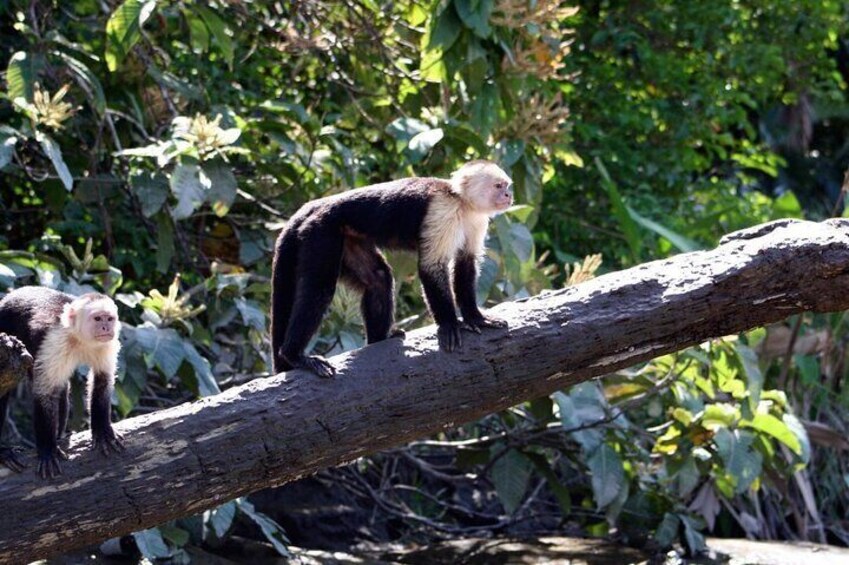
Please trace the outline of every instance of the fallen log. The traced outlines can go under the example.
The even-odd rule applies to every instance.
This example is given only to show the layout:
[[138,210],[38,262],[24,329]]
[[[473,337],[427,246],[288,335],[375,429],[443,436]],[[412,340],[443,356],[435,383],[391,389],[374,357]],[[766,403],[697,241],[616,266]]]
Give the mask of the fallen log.
[[493,313],[509,321],[509,329],[465,335],[462,350],[449,354],[438,352],[433,327],[411,332],[404,341],[393,339],[332,358],[339,375],[326,380],[298,371],[254,381],[202,400],[119,422],[116,427],[126,438],[127,452],[106,459],[91,451],[88,432],[72,435],[62,478],[43,482],[32,472],[33,456],[26,458],[31,468],[22,474],[0,470],[0,563],[29,562],[211,508],[228,500],[413,440],[598,376],[717,337],[768,324],[805,311],[828,312],[849,308],[849,222],[835,220],[819,223],[783,220],[729,235],[715,250],[684,254],[606,275],[580,285],[497,306]]

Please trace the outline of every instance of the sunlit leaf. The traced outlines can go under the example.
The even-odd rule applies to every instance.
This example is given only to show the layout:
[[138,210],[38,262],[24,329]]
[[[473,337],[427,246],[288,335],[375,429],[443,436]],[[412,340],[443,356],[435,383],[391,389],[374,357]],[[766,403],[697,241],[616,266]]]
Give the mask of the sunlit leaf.
[[53,165],[54,169],[67,190],[71,191],[73,187],[73,178],[68,168],[63,159],[61,150],[58,144],[49,136],[42,132],[36,131],[36,140],[38,141]]

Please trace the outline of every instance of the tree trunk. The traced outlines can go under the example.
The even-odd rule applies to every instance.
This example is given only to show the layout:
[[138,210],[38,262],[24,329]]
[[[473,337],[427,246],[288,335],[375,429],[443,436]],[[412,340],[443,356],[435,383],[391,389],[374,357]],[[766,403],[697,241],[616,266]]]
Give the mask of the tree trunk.
[[482,335],[465,334],[462,349],[450,354],[438,352],[433,327],[412,332],[404,341],[393,339],[332,358],[339,375],[327,381],[299,371],[257,380],[213,397],[120,422],[116,427],[126,437],[127,452],[107,459],[90,450],[90,434],[81,432],[72,436],[62,478],[40,481],[31,468],[20,475],[0,470],[0,563],[28,562],[211,508],[235,497],[292,480],[457,425],[598,376],[717,337],[774,322],[804,311],[828,312],[849,308],[849,223],[837,220],[820,223],[781,221],[730,235],[716,250],[684,254],[601,277],[583,284],[494,307],[493,313],[509,321],[508,330],[485,330]]

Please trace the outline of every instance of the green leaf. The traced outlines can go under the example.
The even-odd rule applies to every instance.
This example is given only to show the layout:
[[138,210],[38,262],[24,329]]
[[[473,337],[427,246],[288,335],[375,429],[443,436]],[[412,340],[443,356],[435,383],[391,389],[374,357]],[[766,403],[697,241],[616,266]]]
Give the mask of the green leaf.
[[206,201],[206,192],[210,185],[210,181],[205,174],[201,175],[201,171],[197,165],[178,164],[171,175],[170,182],[171,191],[178,200],[177,206],[171,212],[173,219],[178,220],[187,218]]
[[1,170],[12,161],[14,153],[14,149],[18,139],[17,136],[13,135],[0,134],[0,170]]
[[757,355],[752,349],[738,342],[734,347],[746,377],[749,408],[753,414],[757,409],[760,401],[763,388],[764,378],[763,374],[759,367]]
[[182,12],[189,28],[191,45],[193,50],[199,52],[204,53],[209,50],[210,38],[208,27],[201,18],[191,12],[187,9],[183,9]]
[[750,422],[744,421],[739,424],[744,427],[749,427],[771,436],[787,446],[791,450],[798,455],[802,455],[802,447],[800,441],[786,423],[770,414],[757,414]]
[[182,338],[175,330],[168,328],[157,328],[151,325],[144,325],[134,328],[128,328],[142,349],[148,367],[157,367],[166,378],[172,378],[177,372],[185,357],[185,350]]
[[50,136],[37,130],[35,134],[36,139],[39,143],[52,163],[55,170],[66,189],[71,192],[73,186],[73,178],[68,168],[63,159],[60,147]]
[[190,541],[190,533],[184,529],[169,524],[165,524],[157,527],[157,528],[164,539],[168,540],[174,546],[179,547],[183,547]]
[[194,373],[197,380],[197,393],[202,397],[214,395],[220,393],[220,388],[212,373],[209,361],[200,355],[196,348],[188,341],[184,341],[184,347],[185,359],[190,363],[194,370]]
[[13,101],[17,98],[23,98],[30,103],[33,99],[34,81],[35,74],[32,55],[25,52],[20,51],[13,54],[8,63],[6,74],[7,92],[9,100]]
[[[531,462],[515,449],[510,449],[506,454],[498,459],[492,466],[492,480],[499,498],[508,514],[512,514],[518,509],[525,495],[531,477],[532,467]],[[492,449],[499,449],[498,445]]]
[[598,510],[603,508],[615,500],[624,485],[624,468],[619,454],[607,444],[602,444],[590,457],[587,462],[591,477],[591,482]]
[[713,431],[731,426],[737,421],[740,416],[739,412],[735,406],[727,404],[716,403],[706,406],[701,416],[700,422],[702,426],[709,430]]
[[526,144],[523,140],[509,139],[511,140],[502,140],[497,143],[496,150],[500,164],[506,169],[514,166],[524,155]]
[[122,61],[141,37],[140,29],[156,7],[156,0],[125,0],[111,15],[106,26],[106,34],[107,38],[106,45],[105,58],[109,72],[115,72]]
[[428,34],[426,34],[424,46],[426,50],[435,50],[440,51],[440,55],[449,49],[458,38],[461,31],[461,23],[450,3],[436,16],[434,23]]
[[133,537],[139,550],[146,559],[153,560],[171,557],[172,553],[168,547],[157,528],[132,533]]
[[537,471],[545,478],[549,488],[558,501],[562,514],[566,516],[571,514],[572,507],[571,496],[568,488],[561,483],[545,456],[538,453],[523,453],[523,456],[527,457],[533,464]]
[[440,128],[435,128],[417,134],[411,138],[408,144],[408,152],[411,163],[418,163],[444,138],[444,131]]
[[237,195],[238,184],[237,180],[228,165],[221,161],[212,161],[202,164],[202,171],[209,180],[210,184],[209,190],[206,198],[210,203],[214,212],[217,216],[222,217],[226,215],[230,209]]
[[162,273],[169,272],[171,261],[174,255],[175,250],[174,229],[173,223],[170,217],[166,213],[157,214],[157,241],[156,258],[157,270]]
[[216,43],[223,53],[226,61],[229,68],[233,69],[234,49],[234,45],[232,40],[228,34],[224,22],[211,10],[202,6],[194,6],[211,33]]
[[606,168],[599,157],[595,157],[595,163],[598,170],[602,177],[602,185],[608,193],[614,214],[618,221],[621,229],[630,248],[633,262],[638,264],[641,260],[642,240],[636,223],[631,216],[615,184],[612,180]]
[[489,21],[494,4],[494,0],[456,0],[452,3],[464,25],[473,30],[476,35],[482,38],[488,38],[491,34],[491,29],[489,25]]
[[133,192],[139,201],[144,216],[149,218],[159,212],[167,200],[170,191],[167,177],[160,173],[156,172],[142,172],[131,175],[130,179],[130,185]]
[[52,53],[62,59],[68,67],[80,86],[87,94],[91,101],[92,106],[100,117],[106,113],[106,101],[102,86],[96,75],[91,71],[87,65],[75,58],[61,51],[56,50]]
[[214,509],[204,512],[203,517],[204,524],[212,529],[217,539],[223,539],[232,525],[236,515],[237,506],[235,502],[231,501]]
[[669,547],[676,541],[680,524],[679,518],[674,514],[666,512],[664,516],[664,519],[655,531],[654,537],[658,544],[663,548]]
[[250,518],[253,522],[259,526],[267,540],[272,544],[277,552],[281,555],[287,557],[291,556],[286,546],[289,542],[282,528],[275,522],[263,514],[255,510],[252,504],[243,498],[235,501],[240,511]]
[[685,539],[691,554],[695,555],[703,551],[706,547],[704,536],[698,531],[698,523],[690,517],[683,515],[679,516],[685,527]]
[[685,252],[697,251],[703,247],[693,240],[677,233],[668,228],[641,215],[627,205],[625,207],[629,215],[636,223],[666,239],[680,251]]
[[725,467],[725,471],[734,478],[735,492],[738,494],[744,492],[760,474],[762,469],[762,458],[760,454],[752,450],[751,446],[754,438],[749,432],[732,432],[727,429],[719,429],[713,439]]

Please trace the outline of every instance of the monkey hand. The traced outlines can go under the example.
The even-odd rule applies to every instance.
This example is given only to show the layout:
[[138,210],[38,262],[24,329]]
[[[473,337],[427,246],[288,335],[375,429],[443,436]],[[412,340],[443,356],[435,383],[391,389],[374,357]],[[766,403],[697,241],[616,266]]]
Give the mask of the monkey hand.
[[43,479],[54,478],[62,475],[62,470],[58,460],[66,460],[69,458],[62,449],[57,446],[44,450],[39,450],[38,455],[38,465],[37,474]]
[[437,333],[439,348],[447,352],[451,352],[461,347],[460,325],[455,323],[456,324],[444,325],[440,325],[437,330]]
[[93,449],[98,450],[105,456],[108,456],[110,452],[120,453],[125,449],[122,436],[116,432],[109,425],[105,430],[97,431],[92,430]]
[[464,316],[462,328],[480,334],[482,328],[506,328],[508,325],[506,321],[479,313],[478,315],[472,316]]
[[17,454],[17,449],[10,447],[0,448],[0,465],[5,466],[14,472],[21,473],[26,466],[20,459]]

